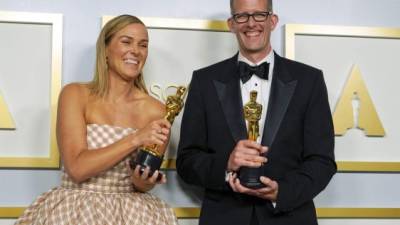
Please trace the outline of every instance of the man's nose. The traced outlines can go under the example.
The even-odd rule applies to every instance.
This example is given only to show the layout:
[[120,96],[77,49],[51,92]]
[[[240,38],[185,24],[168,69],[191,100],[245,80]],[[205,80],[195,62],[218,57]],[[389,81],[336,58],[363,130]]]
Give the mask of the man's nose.
[[256,22],[253,15],[252,15],[250,16],[249,17],[249,18],[247,22],[248,25],[250,26],[254,26],[257,22],[257,20]]

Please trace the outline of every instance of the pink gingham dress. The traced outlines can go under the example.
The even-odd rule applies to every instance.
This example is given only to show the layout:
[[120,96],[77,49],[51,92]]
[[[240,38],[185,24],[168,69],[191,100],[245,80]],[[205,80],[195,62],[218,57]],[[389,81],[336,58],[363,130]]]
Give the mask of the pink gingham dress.
[[[43,194],[36,199],[34,203],[27,208],[23,214],[16,222],[16,224],[53,225],[109,225],[178,225],[177,220],[173,210],[164,202],[158,198],[148,193],[144,193],[136,192],[131,182],[129,170],[127,164],[131,157],[128,157],[109,170],[80,184],[74,183],[63,170],[62,181],[61,186],[53,189]],[[89,149],[93,150],[107,146],[119,140],[135,130],[131,128],[125,128],[107,125],[91,124],[87,124],[87,140]]]

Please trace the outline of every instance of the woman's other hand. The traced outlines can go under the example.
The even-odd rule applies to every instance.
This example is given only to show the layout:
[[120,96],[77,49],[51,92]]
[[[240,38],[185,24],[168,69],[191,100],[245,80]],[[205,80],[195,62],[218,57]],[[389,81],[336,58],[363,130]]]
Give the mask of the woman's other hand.
[[[134,185],[135,189],[141,192],[146,192],[150,190],[157,184],[162,184],[166,183],[166,176],[157,170],[151,175],[153,176],[149,176],[150,172],[150,168],[145,168],[143,172],[140,172],[140,167],[138,164],[133,171],[131,172],[133,172],[131,177],[133,185]],[[162,179],[158,180],[157,179],[160,173],[161,174],[161,178]]]

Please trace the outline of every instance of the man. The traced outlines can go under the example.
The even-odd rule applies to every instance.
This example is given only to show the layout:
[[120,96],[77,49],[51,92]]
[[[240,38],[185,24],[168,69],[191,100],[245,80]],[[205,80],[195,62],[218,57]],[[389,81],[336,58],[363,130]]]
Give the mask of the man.
[[[185,182],[205,188],[199,224],[260,225],[308,225],[317,224],[316,213],[313,198],[325,188],[336,171],[336,165],[334,159],[334,134],[326,87],[321,70],[283,58],[273,52],[270,43],[270,37],[278,22],[278,17],[272,13],[272,0],[230,0],[232,17],[228,19],[228,27],[236,36],[239,46],[239,53],[231,58],[194,72],[183,116],[177,162],[177,172]],[[248,140],[243,112],[243,107],[250,99],[251,90],[257,91],[257,102],[262,104],[262,114],[259,123],[260,136],[256,142]],[[258,188],[249,188],[242,184],[237,175],[244,168],[259,168],[262,172],[260,179],[262,186]]]

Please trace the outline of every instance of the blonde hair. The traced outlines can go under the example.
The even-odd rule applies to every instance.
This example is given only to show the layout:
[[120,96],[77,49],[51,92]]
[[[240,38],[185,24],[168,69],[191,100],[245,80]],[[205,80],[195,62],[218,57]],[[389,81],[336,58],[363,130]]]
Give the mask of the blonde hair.
[[[96,58],[95,71],[93,79],[89,84],[90,93],[99,97],[103,97],[107,94],[109,90],[108,69],[106,55],[106,48],[110,42],[114,35],[116,33],[131,24],[139,23],[145,26],[145,24],[138,18],[134,16],[130,15],[120,15],[110,20],[102,29],[97,40],[96,47]],[[142,71],[134,81],[133,85],[143,92],[148,93],[144,81]]]

